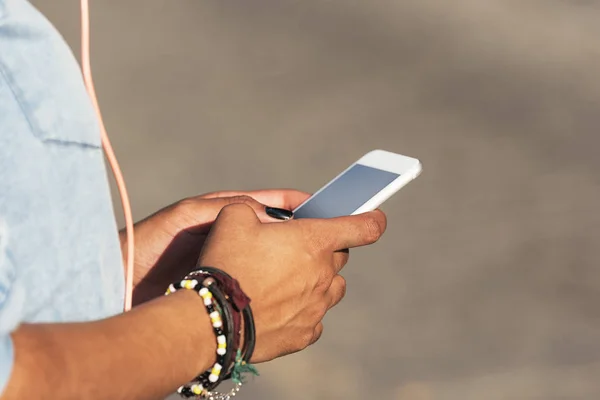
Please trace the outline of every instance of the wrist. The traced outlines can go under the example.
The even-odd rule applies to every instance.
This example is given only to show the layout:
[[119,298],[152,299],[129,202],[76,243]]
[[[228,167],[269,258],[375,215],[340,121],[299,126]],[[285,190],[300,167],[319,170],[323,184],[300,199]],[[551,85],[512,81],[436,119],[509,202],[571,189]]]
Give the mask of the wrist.
[[180,322],[181,329],[185,334],[186,339],[182,342],[172,344],[182,350],[184,354],[181,358],[189,360],[189,379],[191,379],[212,366],[215,362],[217,345],[212,330],[212,324],[209,316],[204,309],[204,304],[202,299],[196,292],[189,290],[182,290],[169,296],[167,300],[172,299],[169,306],[172,312]]
[[179,386],[211,366],[215,359],[216,345],[210,322],[201,299],[189,290],[166,297],[161,297],[125,313],[113,317],[91,322],[51,324],[23,324],[11,334],[15,351],[15,359],[11,377],[2,398],[26,398],[31,395],[31,382],[35,382],[35,390],[41,393],[53,393],[53,398],[128,399],[165,398]]
[[127,236],[126,229],[124,228],[120,230],[119,229],[118,235],[119,239],[119,243],[122,257],[122,262],[124,267],[126,265],[127,251]]
[[[166,294],[171,295],[178,292],[197,293],[202,299],[211,323],[218,346],[213,345],[214,350],[216,346],[216,361],[211,368],[206,370],[187,384],[182,385],[178,391],[184,398],[191,398],[199,395],[210,396],[212,391],[224,380],[231,378],[235,384],[234,393],[243,382],[243,374],[247,373],[258,374],[255,368],[249,364],[254,345],[254,325],[252,313],[249,306],[250,299],[241,291],[237,282],[223,271],[208,267],[202,267],[191,272],[182,280],[170,285]],[[251,333],[244,344],[241,337],[243,333]]]

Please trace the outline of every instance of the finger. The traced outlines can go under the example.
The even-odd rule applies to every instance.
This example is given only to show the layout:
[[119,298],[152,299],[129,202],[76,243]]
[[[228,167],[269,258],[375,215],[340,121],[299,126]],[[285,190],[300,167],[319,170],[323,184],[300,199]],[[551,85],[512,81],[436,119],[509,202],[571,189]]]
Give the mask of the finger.
[[327,292],[327,296],[329,297],[329,309],[336,306],[344,297],[346,293],[346,282],[344,278],[340,275],[336,275],[333,280],[331,286]]
[[233,225],[242,228],[249,225],[256,225],[261,223],[252,207],[244,203],[232,203],[223,207],[219,213],[215,222],[215,225],[211,231],[217,230],[218,231],[221,224],[226,225],[232,224]]
[[204,224],[212,224],[221,210],[226,206],[236,204],[244,204],[252,208],[259,219],[263,222],[273,222],[283,220],[285,215],[294,215],[286,210],[279,210],[274,217],[267,214],[267,207],[250,196],[244,195],[235,195],[237,196],[210,198],[194,198],[186,200],[186,214],[192,214],[189,218],[201,219]]
[[303,224],[308,228],[313,240],[319,246],[325,249],[333,251],[362,246],[374,243],[379,239],[386,229],[386,216],[382,211],[378,210],[356,215],[325,219],[306,219],[298,220],[295,222]]
[[333,261],[334,270],[336,274],[340,272],[347,263],[349,259],[349,250],[347,249],[342,249],[344,250],[340,250],[333,253],[334,260]]
[[[220,211],[215,221],[212,225],[208,234],[204,245],[202,248],[199,262],[202,263],[207,254],[206,253],[213,242],[222,242],[223,239],[230,240],[233,234],[239,237],[251,236],[254,235],[253,230],[260,226],[260,221],[252,207],[242,203],[225,205]],[[203,265],[209,265],[218,266],[218,263],[214,260],[207,264]]]
[[311,338],[310,345],[311,345],[315,343],[319,340],[322,335],[324,328],[323,323],[321,322],[319,322],[315,328],[312,339]]
[[289,210],[293,210],[311,196],[309,193],[304,192],[292,189],[267,189],[269,190],[246,191],[242,192],[238,191],[225,191],[209,193],[200,197],[208,199],[213,198],[243,196],[249,196],[262,203],[272,207],[281,208]]
[[262,223],[287,221],[293,217],[293,213],[289,210],[266,205],[247,195],[239,195],[237,196],[211,199],[210,201],[218,203],[235,204],[244,204],[249,206],[254,210],[256,215]]

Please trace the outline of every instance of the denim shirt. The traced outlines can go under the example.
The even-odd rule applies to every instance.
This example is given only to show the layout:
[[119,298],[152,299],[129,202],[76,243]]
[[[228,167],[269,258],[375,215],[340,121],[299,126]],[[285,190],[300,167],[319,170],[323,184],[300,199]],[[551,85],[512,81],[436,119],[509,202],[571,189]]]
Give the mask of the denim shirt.
[[14,353],[10,334],[22,323],[80,321],[96,320],[119,313],[123,305],[124,273],[97,121],[76,60],[63,39],[45,18],[26,0],[0,0],[0,392],[4,389],[11,373]]

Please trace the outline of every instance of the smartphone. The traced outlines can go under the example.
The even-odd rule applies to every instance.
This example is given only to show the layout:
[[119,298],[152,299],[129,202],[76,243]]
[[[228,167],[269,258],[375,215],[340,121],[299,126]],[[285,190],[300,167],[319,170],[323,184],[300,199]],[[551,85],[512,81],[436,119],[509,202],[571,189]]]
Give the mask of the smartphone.
[[330,218],[358,214],[376,209],[395,193],[419,175],[422,169],[420,161],[414,158],[382,150],[373,150],[362,157],[341,173],[294,210],[294,218]]

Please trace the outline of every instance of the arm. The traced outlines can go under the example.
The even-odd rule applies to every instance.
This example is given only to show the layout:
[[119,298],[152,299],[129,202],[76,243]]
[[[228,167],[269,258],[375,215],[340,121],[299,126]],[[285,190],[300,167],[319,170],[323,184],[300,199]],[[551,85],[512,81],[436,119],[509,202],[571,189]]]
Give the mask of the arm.
[[[18,400],[34,396],[79,400],[153,400],[163,398],[179,386],[210,367],[215,360],[216,341],[201,299],[194,292],[184,291],[166,297],[162,296],[143,304],[124,314],[95,322],[82,323],[22,325],[11,334],[15,356],[10,379],[0,400]],[[259,363],[301,350],[318,339],[323,329],[321,321],[326,311],[341,300],[345,292],[345,282],[339,274],[349,255],[339,250],[375,243],[385,229],[385,216],[379,211],[354,216],[323,220],[300,220],[274,224],[262,223],[253,208],[240,204],[226,206],[220,213],[202,250],[199,264],[219,267],[237,279],[252,301],[256,325],[256,347],[251,362]]]
[[216,343],[209,319],[201,299],[194,292],[182,291],[170,296],[156,299],[121,315],[95,322],[59,324],[23,324],[12,334],[15,356],[15,360],[10,380],[0,399],[5,400],[42,396],[60,399],[104,399],[151,400],[164,398],[178,387],[211,366],[215,359]]

